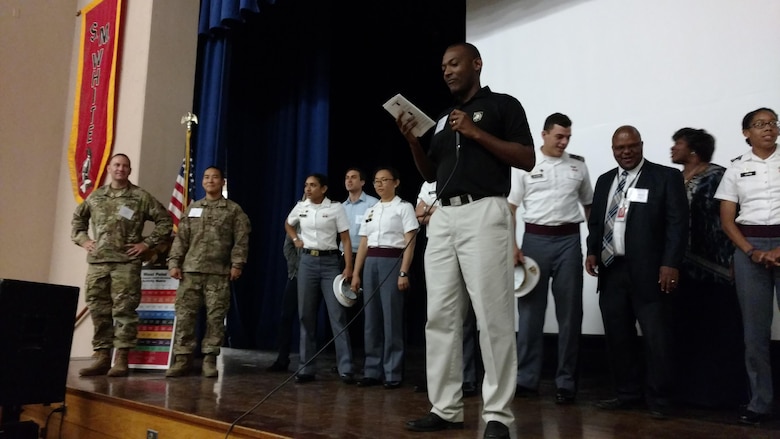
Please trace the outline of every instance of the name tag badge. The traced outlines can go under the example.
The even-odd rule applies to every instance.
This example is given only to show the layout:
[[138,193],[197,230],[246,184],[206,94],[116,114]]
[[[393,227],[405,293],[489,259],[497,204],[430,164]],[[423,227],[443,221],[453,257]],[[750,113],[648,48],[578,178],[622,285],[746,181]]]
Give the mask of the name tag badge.
[[188,216],[192,218],[199,218],[202,216],[203,208],[191,208]]
[[745,172],[740,173],[740,177],[756,176],[756,171],[747,171]]
[[128,207],[123,205],[120,209],[119,211],[119,215],[124,218],[128,220],[131,220],[134,214],[134,211]]
[[629,202],[647,203],[648,200],[649,190],[645,188],[629,188],[628,190],[627,197]]
[[440,132],[441,132],[446,124],[449,114],[445,114],[437,123],[435,131],[434,135]]
[[535,181],[545,181],[545,175],[542,173],[544,172],[538,172],[540,173],[530,174],[530,178]]

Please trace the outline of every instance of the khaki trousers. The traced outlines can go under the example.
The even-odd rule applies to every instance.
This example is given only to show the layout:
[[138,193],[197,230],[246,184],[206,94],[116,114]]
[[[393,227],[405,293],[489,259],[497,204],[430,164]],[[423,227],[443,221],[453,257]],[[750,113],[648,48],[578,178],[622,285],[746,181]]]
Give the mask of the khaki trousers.
[[462,352],[463,322],[468,309],[467,301],[471,300],[479,329],[479,338],[485,373],[482,388],[484,422],[495,420],[510,426],[514,419],[510,406],[515,393],[517,365],[514,325],[513,262],[513,222],[505,197],[489,197],[460,206],[439,207],[431,217],[424,263],[425,267],[427,291],[426,355],[428,396],[433,406],[431,411],[446,420],[453,422],[463,421],[462,380]]

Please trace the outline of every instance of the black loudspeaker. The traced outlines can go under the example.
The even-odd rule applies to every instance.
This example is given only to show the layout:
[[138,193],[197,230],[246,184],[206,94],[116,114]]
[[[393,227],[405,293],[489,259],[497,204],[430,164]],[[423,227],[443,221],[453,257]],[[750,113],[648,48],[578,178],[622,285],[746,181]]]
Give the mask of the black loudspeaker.
[[40,433],[38,425],[32,421],[25,421],[23,422],[19,422],[8,424],[0,424],[0,439],[37,439]]
[[0,373],[0,406],[20,406],[26,404],[46,404],[64,401],[66,384],[79,292],[79,288],[75,287],[5,279],[0,279]]

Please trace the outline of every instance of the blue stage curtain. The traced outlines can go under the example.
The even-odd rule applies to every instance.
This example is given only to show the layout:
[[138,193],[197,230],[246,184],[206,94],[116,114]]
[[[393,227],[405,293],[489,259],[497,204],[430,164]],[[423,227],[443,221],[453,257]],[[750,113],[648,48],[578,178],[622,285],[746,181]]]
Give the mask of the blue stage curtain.
[[[232,66],[231,50],[233,33],[231,30],[245,25],[245,18],[260,11],[258,0],[203,0],[200,5],[199,27],[198,70],[197,79],[196,114],[199,118],[199,125],[193,141],[193,159],[196,176],[201,176],[208,166],[217,165],[224,169],[226,149],[224,134],[229,103],[226,99],[229,85],[229,76]],[[195,189],[195,200],[205,196],[203,188],[198,185]],[[273,5],[273,0],[266,2]]]
[[[200,120],[192,143],[192,152],[195,180],[198,181],[208,166],[216,165],[224,170],[225,160],[224,123],[227,110],[227,103],[224,98],[228,85],[224,79],[226,71],[229,67],[230,44],[226,39],[220,38],[206,41],[199,53],[201,68],[201,80],[198,91],[200,104],[196,108],[196,114]],[[194,199],[199,199],[206,195],[201,185],[196,184],[194,190]]]
[[[305,177],[314,172],[326,173],[328,168],[329,123],[330,108],[328,39],[317,30],[327,13],[326,3],[316,0],[289,0],[282,2],[255,0],[201,0],[195,106],[199,122],[193,137],[193,154],[197,182],[207,166],[216,165],[225,170],[230,198],[239,203],[248,214],[252,223],[249,261],[240,280],[234,283],[226,345],[237,348],[275,349],[282,294],[286,281],[286,264],[282,254],[283,224],[289,211],[302,194]],[[196,198],[204,196],[203,189],[197,184]]]
[[[199,29],[199,34],[203,35],[222,28],[228,28],[233,24],[243,22],[243,18],[249,14],[256,13],[260,11],[258,0],[202,0],[200,6]],[[275,1],[270,0],[265,3],[273,4]]]

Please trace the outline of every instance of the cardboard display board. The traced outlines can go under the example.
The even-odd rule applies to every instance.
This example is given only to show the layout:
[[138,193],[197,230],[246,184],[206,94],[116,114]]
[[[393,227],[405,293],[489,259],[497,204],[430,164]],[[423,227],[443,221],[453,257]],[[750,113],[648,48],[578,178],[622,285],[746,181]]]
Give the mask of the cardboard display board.
[[167,269],[142,269],[142,295],[140,304],[137,309],[140,319],[138,330],[138,339],[137,346],[128,353],[128,366],[132,368],[153,369],[168,369],[172,358],[173,339],[175,328],[175,298],[179,281],[168,276]]

